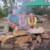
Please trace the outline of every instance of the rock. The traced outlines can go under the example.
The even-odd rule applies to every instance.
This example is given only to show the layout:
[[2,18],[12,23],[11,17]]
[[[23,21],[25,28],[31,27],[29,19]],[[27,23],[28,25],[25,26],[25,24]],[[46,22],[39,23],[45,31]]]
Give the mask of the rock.
[[46,39],[50,38],[49,34],[45,33],[41,35],[42,37],[42,38]]
[[37,43],[41,43],[41,39],[40,35],[39,36],[38,35],[36,39]]
[[20,37],[16,40],[16,44],[21,45],[28,41],[32,41],[32,38],[29,34],[28,36],[24,36]]

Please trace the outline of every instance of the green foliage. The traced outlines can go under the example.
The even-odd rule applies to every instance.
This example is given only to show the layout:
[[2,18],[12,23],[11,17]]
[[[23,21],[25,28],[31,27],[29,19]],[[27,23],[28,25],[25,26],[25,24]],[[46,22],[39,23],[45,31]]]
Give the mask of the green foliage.
[[36,14],[37,15],[49,14],[50,14],[50,9],[45,9],[48,7],[39,8],[41,7],[34,7],[33,9],[32,7],[32,12]]
[[0,8],[0,18],[6,17],[8,15],[7,10]]

